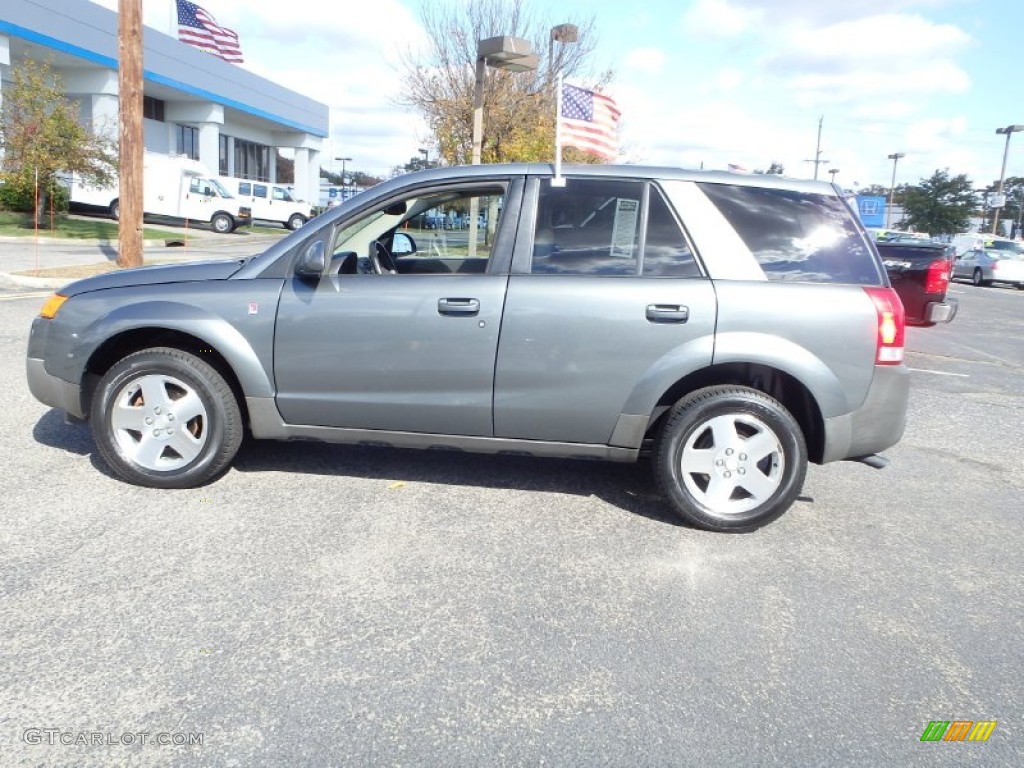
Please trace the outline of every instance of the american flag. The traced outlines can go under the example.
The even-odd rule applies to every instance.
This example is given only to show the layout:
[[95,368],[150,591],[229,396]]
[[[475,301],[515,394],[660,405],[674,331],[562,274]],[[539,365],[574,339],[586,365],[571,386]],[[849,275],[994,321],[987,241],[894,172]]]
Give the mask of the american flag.
[[560,119],[561,143],[566,146],[572,146],[610,161],[615,159],[618,153],[617,138],[617,127],[621,112],[613,99],[602,94],[567,84],[563,84],[562,101]]
[[201,7],[187,0],[177,0],[178,39],[232,63],[242,63],[243,59],[237,34],[232,30],[218,25],[212,15]]

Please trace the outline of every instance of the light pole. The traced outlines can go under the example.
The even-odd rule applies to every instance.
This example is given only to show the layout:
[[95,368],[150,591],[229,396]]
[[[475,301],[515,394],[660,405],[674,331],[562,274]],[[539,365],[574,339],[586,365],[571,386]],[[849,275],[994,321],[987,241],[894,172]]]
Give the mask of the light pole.
[[429,148],[419,148],[419,153],[423,155],[423,164],[424,168],[430,168],[429,161]]
[[346,187],[346,162],[352,161],[353,157],[336,157],[335,160],[342,163],[341,183],[342,189],[342,202],[346,199],[345,195]]
[[996,235],[1000,211],[1005,201],[1003,196],[1005,175],[1010,139],[1012,133],[1024,130],[1024,125],[1009,125],[1003,128],[997,128],[995,133],[1000,135],[1005,134],[1006,138],[998,189],[998,197],[996,201],[1000,204],[995,208],[991,233]]
[[[475,79],[472,143],[472,165],[480,164],[482,144],[484,81],[486,66],[515,72],[537,70],[538,59],[529,41],[522,38],[506,36],[499,36],[478,40]],[[472,197],[470,206],[468,253],[469,258],[475,257],[477,245],[477,221],[479,213],[479,197]]]
[[837,168],[833,168],[828,171],[831,175],[831,182],[834,183],[836,174],[841,170]]
[[897,152],[887,156],[893,163],[893,169],[888,204],[886,214],[886,228],[890,228],[894,196],[894,192],[897,164],[899,159],[905,157],[905,153]]

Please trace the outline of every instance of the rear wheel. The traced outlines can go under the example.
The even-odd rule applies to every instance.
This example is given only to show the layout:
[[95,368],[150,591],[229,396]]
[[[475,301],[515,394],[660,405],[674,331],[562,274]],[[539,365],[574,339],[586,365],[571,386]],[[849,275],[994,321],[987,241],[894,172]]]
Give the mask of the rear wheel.
[[972,284],[979,287],[987,284],[983,277],[983,271],[979,268],[975,268],[975,269],[972,275]]
[[110,205],[110,214],[113,219],[119,220],[120,214],[120,207],[119,200],[114,200]]
[[759,391],[738,386],[712,386],[693,392],[678,402],[667,417],[656,444],[654,459],[654,468],[659,485],[679,515],[688,523],[708,530],[730,532],[751,531],[776,519],[790,507],[801,490],[806,473],[807,452],[803,433],[793,417],[779,402]]
[[224,378],[210,365],[194,355],[172,348],[153,348],[129,355],[113,366],[101,379],[95,392],[91,408],[91,426],[99,453],[116,474],[130,483],[155,488],[184,488],[200,486],[212,480],[227,468],[240,446],[243,430],[241,414],[234,394]]

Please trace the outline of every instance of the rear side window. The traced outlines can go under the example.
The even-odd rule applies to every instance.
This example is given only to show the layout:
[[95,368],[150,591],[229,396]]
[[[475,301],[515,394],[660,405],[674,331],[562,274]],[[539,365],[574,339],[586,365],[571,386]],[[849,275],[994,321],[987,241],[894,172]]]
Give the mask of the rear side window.
[[589,275],[636,275],[638,266],[638,240],[642,186],[640,182],[611,180],[573,179],[566,187],[554,187],[547,183],[541,184],[532,271],[534,273]]
[[239,183],[239,195],[247,196],[251,195],[251,184],[247,183]]
[[657,189],[652,186],[649,198],[648,225],[643,257],[643,275],[659,277],[696,277],[700,275],[700,271],[679,225],[665,200]]
[[789,190],[720,184],[702,183],[699,187],[725,217],[759,263],[768,279],[774,281],[828,282],[879,285],[883,280],[873,252],[857,229],[845,204],[837,197]]
[[263,198],[267,198],[268,192],[267,186],[257,184],[253,186],[253,195],[257,197]]

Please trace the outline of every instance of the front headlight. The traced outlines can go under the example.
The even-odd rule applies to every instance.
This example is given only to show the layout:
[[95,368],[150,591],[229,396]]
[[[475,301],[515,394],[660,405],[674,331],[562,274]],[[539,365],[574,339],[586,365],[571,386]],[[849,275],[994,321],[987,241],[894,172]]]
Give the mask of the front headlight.
[[40,316],[47,319],[51,319],[55,317],[60,308],[69,297],[56,293],[47,299],[40,311]]

